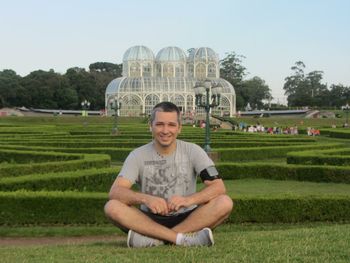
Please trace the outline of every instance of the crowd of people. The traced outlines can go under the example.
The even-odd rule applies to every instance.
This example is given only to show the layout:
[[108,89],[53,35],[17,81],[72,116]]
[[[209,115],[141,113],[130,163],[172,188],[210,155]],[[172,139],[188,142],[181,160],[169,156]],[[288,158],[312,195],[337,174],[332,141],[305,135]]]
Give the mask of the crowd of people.
[[[253,133],[258,133],[277,134],[281,134],[298,135],[299,133],[298,126],[296,125],[288,127],[281,127],[277,126],[271,127],[265,127],[259,123],[255,125],[249,125],[243,122],[240,122],[239,125],[233,126],[233,130],[246,132]],[[307,135],[312,136],[316,136],[320,135],[320,130],[315,128],[309,127],[308,127],[306,131]]]
[[244,122],[240,122],[239,125],[234,126],[234,130],[246,132],[255,133],[259,133],[278,134],[290,134],[295,135],[299,134],[297,125],[294,126],[282,128],[277,126],[271,127],[265,127],[259,123],[255,125],[248,125]]

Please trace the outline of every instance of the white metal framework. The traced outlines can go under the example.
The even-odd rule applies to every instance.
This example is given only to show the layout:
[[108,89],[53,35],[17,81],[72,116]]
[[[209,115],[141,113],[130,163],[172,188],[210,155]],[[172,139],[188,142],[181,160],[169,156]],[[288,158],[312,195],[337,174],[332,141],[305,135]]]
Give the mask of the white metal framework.
[[236,113],[236,95],[233,86],[225,80],[220,78],[219,73],[219,60],[218,56],[212,49],[204,47],[189,50],[188,57],[183,50],[177,47],[167,47],[160,50],[156,57],[150,49],[144,46],[135,46],[128,49],[123,56],[123,77],[112,80],[107,87],[105,95],[105,99],[107,114],[112,114],[113,112],[109,107],[109,102],[112,98],[116,98],[122,105],[120,112],[120,116],[136,116],[149,115],[153,107],[158,103],[162,101],[170,101],[174,103],[179,107],[183,114],[192,117],[196,114],[204,114],[203,109],[195,108],[195,99],[193,87],[197,81],[207,79],[211,80],[222,85],[221,102],[220,106],[212,110],[212,114],[232,116]]

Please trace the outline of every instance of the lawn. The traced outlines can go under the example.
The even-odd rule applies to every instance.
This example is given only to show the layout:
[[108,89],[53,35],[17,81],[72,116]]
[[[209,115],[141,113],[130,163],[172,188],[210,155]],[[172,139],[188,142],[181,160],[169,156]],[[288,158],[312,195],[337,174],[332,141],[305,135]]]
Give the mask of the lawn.
[[274,225],[270,224],[225,225],[218,228],[214,231],[215,245],[209,248],[189,248],[170,246],[140,249],[131,249],[126,247],[125,234],[122,239],[116,237],[117,241],[91,242],[85,244],[53,245],[17,246],[18,247],[4,246],[0,247],[1,262],[103,262],[223,262],[350,262],[350,224],[313,223],[309,224],[304,223],[295,225],[283,224]]

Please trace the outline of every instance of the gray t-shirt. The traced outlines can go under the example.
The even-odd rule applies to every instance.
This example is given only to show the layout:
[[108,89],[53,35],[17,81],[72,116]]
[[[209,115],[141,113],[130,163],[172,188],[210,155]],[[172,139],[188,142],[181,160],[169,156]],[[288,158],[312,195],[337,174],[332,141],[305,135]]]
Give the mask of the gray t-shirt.
[[[122,177],[139,186],[141,192],[155,196],[161,197],[167,200],[174,195],[187,196],[196,192],[196,179],[198,174],[204,169],[214,165],[213,161],[210,159],[204,150],[195,144],[179,140],[176,140],[176,149],[170,156],[162,156],[158,154],[154,146],[153,141],[132,151],[126,159],[118,176]],[[176,213],[181,213],[193,209],[195,206],[185,209],[181,209]],[[141,210],[148,211],[147,206],[141,205]]]

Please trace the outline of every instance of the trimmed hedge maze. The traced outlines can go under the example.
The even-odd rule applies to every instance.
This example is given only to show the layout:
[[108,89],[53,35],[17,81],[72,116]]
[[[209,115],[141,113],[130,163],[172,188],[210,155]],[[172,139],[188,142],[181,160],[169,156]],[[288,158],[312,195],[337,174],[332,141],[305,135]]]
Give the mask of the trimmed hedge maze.
[[[103,207],[107,199],[108,192],[125,158],[132,149],[149,142],[151,138],[146,124],[141,122],[122,123],[119,128],[121,132],[117,137],[110,135],[112,124],[92,118],[83,125],[81,118],[56,118],[30,121],[26,118],[1,118],[0,123],[0,225],[13,226],[59,224],[105,224],[110,222],[104,216]],[[315,221],[350,221],[350,154],[348,137],[342,134],[350,134],[347,130],[341,130],[337,139],[333,139],[337,133],[332,130],[327,138],[319,138],[303,136],[251,134],[223,130],[219,130],[211,133],[212,148],[218,155],[217,168],[228,186],[228,194],[234,199],[235,209],[228,221],[233,222],[292,222]],[[299,195],[292,186],[284,193],[277,196],[270,194],[271,189],[264,190],[258,178],[262,178],[268,182],[314,182],[308,194]],[[202,145],[204,136],[204,129],[185,126],[179,138]],[[333,186],[332,190],[320,193],[317,188],[318,184]],[[251,179],[247,188],[235,186],[237,181]],[[342,189],[341,195],[336,189]],[[202,187],[199,181],[198,187]]]

